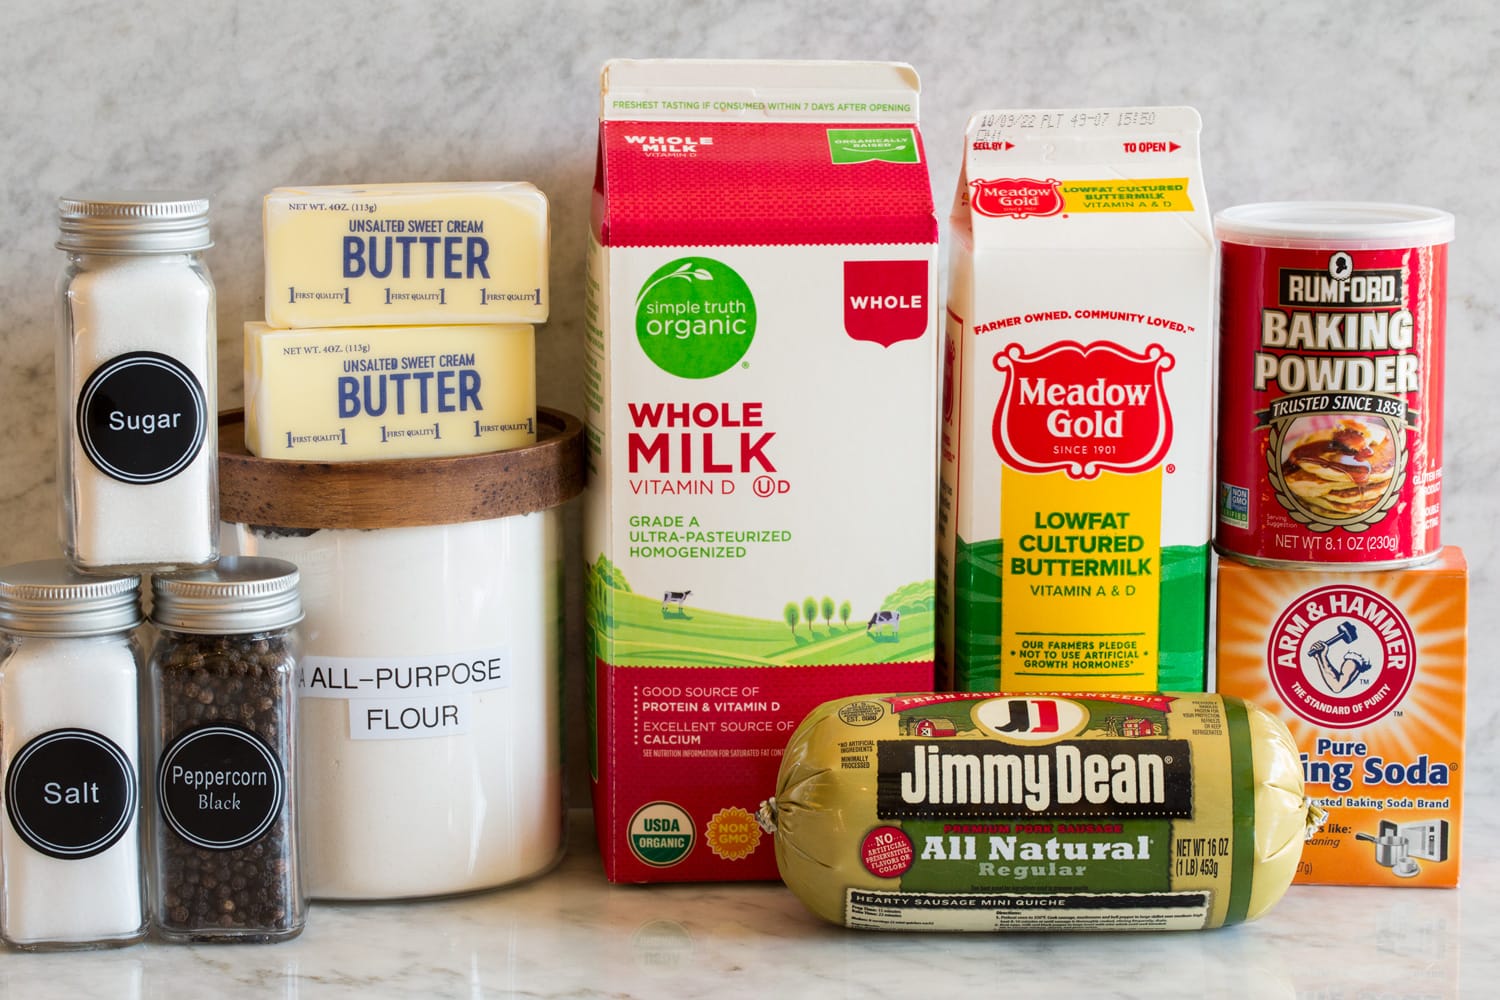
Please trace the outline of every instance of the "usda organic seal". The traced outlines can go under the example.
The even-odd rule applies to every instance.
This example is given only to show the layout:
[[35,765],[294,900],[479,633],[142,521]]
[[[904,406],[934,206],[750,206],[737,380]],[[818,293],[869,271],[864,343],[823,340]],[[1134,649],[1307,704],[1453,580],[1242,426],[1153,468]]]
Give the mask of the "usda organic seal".
[[690,854],[695,842],[695,831],[691,816],[677,804],[659,801],[644,805],[633,814],[627,830],[627,841],[632,852],[643,863],[655,867],[670,867],[682,861]]

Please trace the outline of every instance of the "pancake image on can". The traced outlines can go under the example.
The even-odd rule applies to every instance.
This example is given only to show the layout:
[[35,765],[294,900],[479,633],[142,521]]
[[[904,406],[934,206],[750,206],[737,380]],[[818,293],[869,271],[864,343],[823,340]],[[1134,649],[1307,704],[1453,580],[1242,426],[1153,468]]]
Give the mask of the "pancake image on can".
[[1384,418],[1345,415],[1298,418],[1273,432],[1273,448],[1281,459],[1271,478],[1290,509],[1307,513],[1309,530],[1329,530],[1333,522],[1348,526],[1350,522],[1372,520],[1371,515],[1383,515],[1395,501],[1404,473],[1404,461],[1399,461],[1394,438],[1399,431]]
[[1453,236],[1453,216],[1439,210],[1403,205],[1306,202],[1237,206],[1215,218],[1222,267],[1219,360],[1218,483],[1214,545],[1220,553],[1256,564],[1306,566],[1335,563],[1365,569],[1398,568],[1432,560],[1440,549],[1444,341],[1447,247]]

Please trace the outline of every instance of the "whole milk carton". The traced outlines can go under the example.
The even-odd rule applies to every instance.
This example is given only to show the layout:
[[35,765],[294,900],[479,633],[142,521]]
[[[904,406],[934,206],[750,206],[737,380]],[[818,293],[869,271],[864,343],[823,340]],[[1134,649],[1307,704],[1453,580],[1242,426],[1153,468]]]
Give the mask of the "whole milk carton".
[[939,580],[940,674],[959,691],[1198,691],[1204,690],[1210,535],[1214,242],[1198,159],[1199,116],[1191,107],[983,112],[970,119],[954,213],[942,416]]
[[590,767],[598,839],[609,879],[632,882],[777,878],[773,848],[753,814],[772,793],[785,741],[809,709],[836,696],[886,690],[931,690],[934,677],[934,542],[937,415],[936,221],[917,117],[918,83],[910,66],[882,63],[710,61],[611,61],[604,68],[588,287],[586,397]]

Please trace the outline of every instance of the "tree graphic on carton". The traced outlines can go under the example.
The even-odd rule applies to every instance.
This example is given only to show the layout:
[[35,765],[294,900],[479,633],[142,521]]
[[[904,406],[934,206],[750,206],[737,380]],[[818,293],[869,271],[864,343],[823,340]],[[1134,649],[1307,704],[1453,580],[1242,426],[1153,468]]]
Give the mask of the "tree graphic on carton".
[[816,638],[813,630],[813,626],[817,618],[819,607],[818,601],[810,595],[803,600],[801,611],[808,625],[810,637]]
[[618,591],[630,594],[631,589],[621,570],[601,554],[588,570],[587,584],[589,589],[588,602],[589,616],[595,627],[606,628],[613,623],[613,592]]
[[831,635],[831,629],[832,621],[835,611],[835,603],[830,596],[825,595],[821,600],[820,607],[821,614],[825,622],[825,626]]
[[795,638],[796,632],[796,627],[799,621],[800,617],[798,606],[795,602],[788,602],[783,609],[783,617],[787,624],[791,629]]

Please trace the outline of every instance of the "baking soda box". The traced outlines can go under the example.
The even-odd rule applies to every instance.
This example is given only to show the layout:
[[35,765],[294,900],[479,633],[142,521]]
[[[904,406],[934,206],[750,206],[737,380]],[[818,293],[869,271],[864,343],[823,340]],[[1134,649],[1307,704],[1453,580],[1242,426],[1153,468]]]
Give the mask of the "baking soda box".
[[942,412],[939,581],[940,671],[957,690],[1202,691],[1205,681],[1211,482],[1214,242],[1198,157],[1199,116],[1190,107],[981,113],[970,120],[954,213]]
[[886,63],[663,61],[613,61],[604,68],[587,305],[586,423],[589,482],[585,537],[589,597],[591,773],[598,836],[608,877],[631,882],[777,878],[773,846],[753,817],[771,793],[787,737],[809,709],[835,696],[889,690],[930,690],[933,684],[937,346],[935,271],[938,232],[917,116],[918,81],[910,67]]
[[1219,563],[1216,662],[1218,691],[1251,700],[1280,715],[1298,744],[1307,794],[1328,813],[1327,821],[1304,846],[1296,883],[1453,887],[1459,882],[1467,649],[1467,565],[1460,549],[1449,546],[1433,561],[1415,568],[1374,571],[1330,566],[1323,569],[1253,567],[1226,559]]

